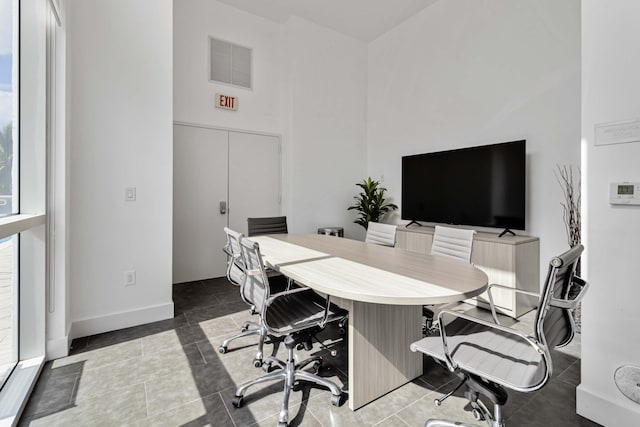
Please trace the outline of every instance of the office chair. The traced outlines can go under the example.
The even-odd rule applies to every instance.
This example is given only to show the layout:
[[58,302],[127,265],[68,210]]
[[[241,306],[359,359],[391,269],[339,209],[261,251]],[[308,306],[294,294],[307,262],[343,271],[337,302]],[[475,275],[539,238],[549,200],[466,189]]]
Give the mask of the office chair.
[[386,246],[394,247],[396,240],[396,232],[397,226],[395,225],[379,223],[370,221],[368,225],[365,241],[367,243],[371,243]]
[[[256,308],[249,295],[243,289],[246,271],[241,251],[241,242],[244,236],[240,233],[225,227],[224,231],[227,237],[227,242],[223,250],[228,256],[226,273],[228,281],[232,284],[240,287],[241,298],[249,305],[251,314],[257,314]],[[267,334],[266,328],[259,322],[246,321],[243,325],[240,333],[225,339],[218,349],[219,353],[223,354],[227,352],[229,344],[236,339],[248,336],[259,335],[258,349],[255,357],[253,363],[255,367],[260,367],[263,363],[263,350],[265,338]],[[277,351],[277,344],[274,343],[274,355]]]
[[[575,275],[575,267],[583,250],[581,244],[551,259],[545,283],[538,304],[534,336],[499,325],[490,289],[496,287],[530,295],[539,296],[534,293],[492,284],[488,290],[491,309],[494,323],[485,321],[446,309],[439,314],[440,336],[427,337],[410,345],[412,350],[426,354],[456,374],[462,381],[454,390],[434,402],[439,406],[461,386],[466,385],[465,397],[469,400],[474,417],[479,421],[485,420],[490,427],[504,427],[505,423],[502,417],[502,407],[507,401],[506,388],[522,392],[530,392],[542,388],[549,380],[553,373],[553,368],[550,349],[567,345],[573,339],[575,326],[571,312],[576,307],[588,288],[588,283]],[[450,421],[430,419],[426,422],[425,427],[445,427],[466,425]],[[478,396],[482,395],[494,403],[492,414]],[[573,286],[580,291],[574,299],[568,299]],[[450,324],[445,325],[444,316],[456,317]]]
[[435,232],[433,238],[431,253],[433,255],[445,256],[465,261],[470,264],[472,249],[473,239],[476,232],[473,230],[460,229],[441,226],[435,226]]
[[289,397],[295,382],[299,380],[305,380],[328,388],[332,394],[331,403],[336,406],[341,405],[342,391],[338,385],[313,373],[301,369],[312,363],[317,373],[323,359],[316,356],[297,363],[294,358],[294,349],[300,346],[311,349],[311,338],[328,323],[342,319],[347,312],[330,303],[329,297],[324,298],[308,288],[298,288],[271,297],[268,277],[265,270],[258,244],[246,238],[241,241],[241,249],[246,268],[245,285],[245,293],[250,295],[261,315],[261,319],[270,336],[282,337],[287,351],[286,362],[270,356],[269,361],[281,368],[239,386],[232,401],[233,406],[237,408],[242,406],[245,393],[249,387],[261,383],[283,379],[284,387],[282,404],[279,416],[279,427],[288,425],[288,407]]
[[269,234],[284,234],[288,233],[287,221],[286,216],[279,216],[277,217],[261,217],[247,218],[248,224],[248,237]]
[[[474,235],[476,234],[475,230],[458,229],[449,227],[439,226],[435,226],[435,230],[432,245],[431,254],[448,257],[461,260],[470,263],[471,261],[472,248]],[[432,331],[434,315],[434,311],[423,305],[423,317],[425,317],[425,333]]]

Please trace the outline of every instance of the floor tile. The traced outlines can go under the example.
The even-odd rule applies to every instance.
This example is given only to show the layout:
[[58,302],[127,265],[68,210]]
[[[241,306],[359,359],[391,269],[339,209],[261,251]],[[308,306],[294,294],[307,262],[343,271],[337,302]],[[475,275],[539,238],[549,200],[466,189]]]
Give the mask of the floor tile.
[[545,387],[543,392],[539,393],[527,405],[523,405],[518,411],[508,418],[508,424],[525,427],[544,426],[585,426],[589,427],[598,425],[576,414],[575,407],[576,402],[575,395],[575,387],[562,381],[552,380]]
[[179,315],[174,318],[133,327],[91,336],[88,339],[86,350],[91,350],[129,341],[142,338],[149,335],[173,329],[187,324],[187,318],[183,315]]
[[397,416],[393,415],[389,417],[376,424],[375,423],[375,427],[398,427],[409,426],[404,421]]
[[142,349],[141,340],[137,339],[108,346],[86,351],[53,361],[51,366],[55,369],[64,366],[82,363],[82,369],[85,370],[93,369],[130,359],[142,356]]
[[189,372],[192,366],[204,365],[204,361],[196,345],[191,344],[178,350],[173,350],[155,353],[124,361],[119,362],[103,367],[90,370],[83,372],[79,379],[76,401],[93,398],[114,389],[120,389],[133,384],[142,383],[158,376],[175,375],[180,373]]
[[215,393],[206,397],[192,401],[176,408],[162,412],[154,416],[149,417],[130,424],[129,427],[170,427],[174,426],[195,427],[203,427],[207,426],[216,427],[235,427],[219,394]]
[[33,427],[42,426],[52,427],[83,426],[106,426],[121,425],[125,423],[146,417],[146,404],[144,384],[137,384],[120,390],[102,395],[84,402],[80,405],[73,405],[67,409],[52,413],[45,417],[35,416],[21,420],[20,425]]
[[[257,348],[258,336],[245,337],[231,342],[228,353],[220,354],[218,348],[223,340],[237,333],[246,320],[256,320],[240,297],[239,290],[222,278],[177,285],[173,287],[178,315],[173,319],[74,340],[69,357],[46,363],[19,425],[99,425],[164,426],[274,426],[277,422],[282,399],[283,381],[253,386],[246,392],[243,408],[234,408],[231,403],[238,385],[264,375],[264,370],[252,367]],[[475,422],[461,391],[438,407],[432,402],[456,385],[457,377],[431,359],[424,357],[424,375],[353,413],[346,402],[340,407],[331,406],[329,390],[302,382],[292,392],[290,402],[290,420],[292,426],[371,426],[390,427],[423,426],[428,418],[438,417]],[[597,425],[575,415],[575,386],[580,382],[580,334],[573,343],[561,350],[552,352],[554,376],[548,385],[539,391],[531,393],[510,392],[504,412],[510,426],[560,425],[564,427]],[[296,351],[297,361],[309,356],[321,355],[325,361],[320,375],[333,381],[343,388],[348,400],[346,337],[340,335],[336,325],[330,325],[317,337],[339,353],[334,357],[316,343],[311,351]],[[528,313],[516,321],[500,315],[503,325],[532,332],[536,313]],[[482,318],[491,319],[491,312],[461,303],[454,310],[468,311]],[[286,349],[281,345],[277,357],[286,359]],[[266,342],[264,353],[271,354],[272,344]]]

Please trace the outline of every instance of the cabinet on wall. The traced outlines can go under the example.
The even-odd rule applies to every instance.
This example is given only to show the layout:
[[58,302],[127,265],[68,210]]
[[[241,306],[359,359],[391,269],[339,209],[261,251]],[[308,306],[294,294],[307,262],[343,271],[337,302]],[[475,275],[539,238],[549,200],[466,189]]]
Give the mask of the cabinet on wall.
[[[489,283],[513,287],[537,293],[540,289],[539,270],[539,241],[538,237],[522,236],[506,236],[499,238],[497,234],[478,232],[474,237],[471,262],[487,274]],[[533,297],[510,291],[499,289],[492,289],[492,296],[498,312],[516,318],[526,313],[535,307],[537,300]],[[431,250],[434,228],[425,226],[421,227],[413,225],[408,227],[399,226],[397,232],[397,247],[416,252],[429,254]],[[485,293],[467,302],[489,309],[488,296]]]

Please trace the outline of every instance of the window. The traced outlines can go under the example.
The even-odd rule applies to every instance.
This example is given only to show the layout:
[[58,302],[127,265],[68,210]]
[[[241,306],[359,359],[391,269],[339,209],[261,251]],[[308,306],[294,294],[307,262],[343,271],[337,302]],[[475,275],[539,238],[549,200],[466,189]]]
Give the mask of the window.
[[[0,217],[17,213],[17,176],[17,143],[17,102],[18,98],[17,71],[17,39],[16,35],[17,5],[11,0],[0,0]],[[2,387],[18,361],[18,301],[17,258],[18,241],[17,234],[0,238],[0,387]]]
[[56,118],[49,113],[49,105],[53,105],[49,64],[54,61],[56,53],[52,43],[48,42],[48,35],[60,22],[57,0],[0,0],[0,153],[0,378],[3,384],[0,393],[0,424],[11,424],[15,422],[44,362],[46,335],[45,325],[46,241],[45,219],[47,178],[43,172],[47,170],[47,144],[50,122]]

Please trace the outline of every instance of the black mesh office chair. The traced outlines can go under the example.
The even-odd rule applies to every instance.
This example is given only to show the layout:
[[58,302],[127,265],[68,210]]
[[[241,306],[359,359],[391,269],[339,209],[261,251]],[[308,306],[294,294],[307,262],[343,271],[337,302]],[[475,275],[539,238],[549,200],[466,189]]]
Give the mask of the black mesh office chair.
[[333,382],[307,371],[301,369],[313,363],[317,373],[322,361],[321,357],[312,357],[297,363],[294,358],[294,349],[301,345],[311,349],[311,337],[328,323],[342,319],[346,315],[345,311],[330,303],[329,297],[322,297],[309,288],[298,288],[271,297],[268,277],[265,270],[258,244],[246,238],[241,240],[241,248],[246,269],[245,294],[250,296],[261,316],[262,321],[270,336],[281,337],[287,350],[287,360],[282,361],[270,356],[269,361],[272,365],[277,365],[278,369],[263,376],[243,384],[237,388],[232,404],[236,407],[242,406],[245,393],[252,385],[283,379],[284,385],[283,399],[278,426],[288,426],[288,404],[290,394],[295,383],[300,380],[311,382],[328,388],[332,394],[331,403],[336,406],[340,406],[342,394],[341,388]]
[[288,233],[288,230],[286,216],[280,216],[276,217],[247,218],[248,224],[248,237],[269,234],[284,234]]
[[[497,285],[490,285],[489,293],[494,323],[485,321],[459,313],[446,310],[439,314],[440,336],[431,336],[411,344],[411,350],[421,352],[433,358],[461,378],[461,383],[451,392],[435,401],[438,406],[462,385],[466,386],[465,396],[470,402],[474,417],[478,420],[485,420],[490,427],[503,427],[502,407],[507,401],[506,388],[522,392],[528,392],[540,389],[547,383],[553,372],[550,349],[566,345],[573,339],[575,326],[571,312],[577,305],[587,290],[588,284],[574,274],[576,264],[583,250],[581,244],[554,258],[550,262],[548,273],[539,301],[534,336],[499,325],[490,290],[495,287],[537,296],[533,293]],[[430,419],[425,427],[449,427],[467,425],[451,421]],[[478,396],[483,395],[493,403],[494,410],[492,414]],[[580,290],[576,298],[568,299],[573,286]],[[444,316],[452,316],[456,319],[447,325]]]

